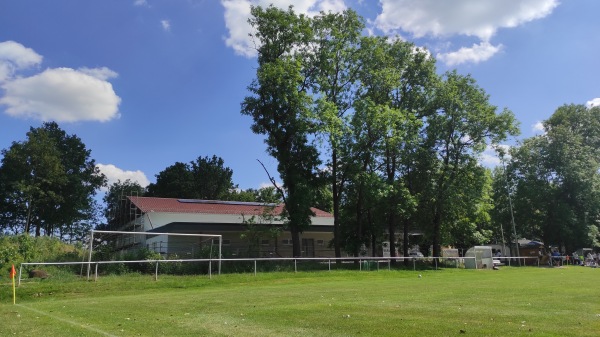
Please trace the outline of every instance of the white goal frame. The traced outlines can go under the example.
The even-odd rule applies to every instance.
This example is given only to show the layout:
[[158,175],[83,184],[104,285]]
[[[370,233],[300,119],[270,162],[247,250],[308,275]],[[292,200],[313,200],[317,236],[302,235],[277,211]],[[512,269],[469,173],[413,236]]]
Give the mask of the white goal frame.
[[89,236],[89,250],[88,261],[87,274],[89,279],[92,260],[92,256],[94,239],[94,233],[116,234],[135,235],[151,235],[156,236],[160,235],[171,236],[185,236],[215,238],[219,238],[218,253],[218,273],[221,274],[222,247],[222,235],[218,234],[202,234],[180,233],[168,233],[152,232],[130,231],[123,231],[101,230],[97,230],[91,229]]

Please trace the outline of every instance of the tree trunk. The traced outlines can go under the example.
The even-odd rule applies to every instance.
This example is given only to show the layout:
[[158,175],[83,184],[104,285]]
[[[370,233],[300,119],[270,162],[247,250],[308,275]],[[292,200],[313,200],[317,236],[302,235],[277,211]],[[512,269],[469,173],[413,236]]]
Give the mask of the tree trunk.
[[[403,256],[405,256],[405,257],[409,255],[409,225],[410,223],[408,219],[403,220]],[[409,262],[409,261],[405,259],[404,264],[408,266]]]
[[[337,178],[337,153],[336,149],[333,149],[332,154],[332,183],[333,205],[334,227],[334,245],[335,257],[337,258],[341,257],[340,238],[340,225],[339,221],[340,203],[340,189],[338,185]],[[337,260],[336,262],[342,262]]]
[[440,256],[441,244],[441,222],[442,218],[441,213],[442,215],[441,205],[437,205],[435,211],[433,222],[433,236],[432,240],[433,250],[433,256],[436,258]]
[[291,224],[290,227],[291,236],[292,240],[293,253],[293,257],[301,257],[301,251],[300,232],[297,225]]
[[[393,211],[388,217],[388,232],[389,236],[390,252],[390,257],[396,257],[396,249],[395,228],[395,215]],[[392,260],[391,263],[395,265],[396,260]]]

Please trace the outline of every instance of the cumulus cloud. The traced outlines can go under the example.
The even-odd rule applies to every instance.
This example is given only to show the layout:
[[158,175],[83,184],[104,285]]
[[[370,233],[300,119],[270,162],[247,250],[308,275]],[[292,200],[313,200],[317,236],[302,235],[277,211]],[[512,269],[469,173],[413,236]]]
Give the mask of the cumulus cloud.
[[473,63],[477,63],[485,61],[490,58],[500,50],[502,49],[503,45],[494,46],[487,42],[483,42],[479,44],[475,44],[469,48],[465,47],[461,48],[457,51],[446,53],[441,53],[437,54],[437,58],[445,63],[449,66],[453,66],[468,62]]
[[[0,105],[7,105],[6,114],[16,117],[31,118],[45,121],[50,120],[61,122],[90,121],[99,121],[104,122],[118,117],[118,109],[121,99],[115,93],[111,84],[101,78],[115,74],[107,68],[93,69],[88,69],[84,72],[68,68],[49,69],[30,77],[19,78],[6,82],[2,86],[5,92],[4,96],[0,98]],[[96,75],[92,77],[89,72]]]
[[31,76],[23,76],[23,71],[27,69],[41,64],[43,57],[30,48],[26,47],[15,41],[0,42],[0,88],[4,92],[0,92],[0,106],[5,106],[5,113],[13,117],[32,118],[44,121],[52,120],[60,122],[91,121],[107,121],[118,117],[118,107],[121,100],[116,94],[111,84],[107,80],[119,76],[116,72],[106,67],[96,68],[81,68],[77,70],[69,68],[50,68]]
[[387,34],[406,32],[417,38],[428,36],[442,38],[457,35],[477,37],[481,42],[470,48],[462,48],[458,51],[442,55],[445,61],[457,64],[464,62],[480,62],[488,59],[500,50],[500,46],[493,46],[488,42],[497,31],[502,28],[512,28],[549,15],[558,4],[558,0],[491,1],[467,0],[440,1],[435,0],[380,0],[382,10],[374,22],[377,28]]
[[532,126],[532,131],[535,133],[545,133],[545,129],[543,124],[540,120],[533,125]]
[[292,4],[295,12],[313,16],[321,11],[338,13],[348,8],[343,0],[221,0],[221,3],[224,8],[224,17],[228,35],[225,39],[225,44],[233,49],[236,54],[248,57],[252,57],[256,56],[256,47],[249,35],[254,32],[247,21],[250,16],[250,10],[251,6],[258,6],[267,7],[272,4],[274,6],[282,9],[286,9]]
[[148,4],[146,0],[135,0],[134,2],[134,6],[139,6],[143,7],[148,6]]
[[600,98],[595,98],[591,100],[586,102],[586,106],[589,108],[596,107],[600,107]]
[[150,182],[146,176],[143,172],[139,170],[135,171],[130,171],[121,169],[112,164],[100,164],[100,163],[96,165],[100,172],[106,176],[108,181],[108,185],[111,185],[116,182],[120,180],[122,183],[128,179],[131,181],[137,182],[140,186],[144,187],[148,186]]
[[436,36],[442,36],[460,35],[475,36],[484,41],[489,40],[499,28],[512,28],[527,22],[545,17],[559,4],[558,0],[491,1],[467,0],[440,1],[435,0],[380,0],[382,11],[375,20],[377,27],[387,33],[392,32],[398,29],[410,33],[416,37],[422,37],[427,35]]
[[0,83],[10,80],[14,75],[16,71],[29,68],[38,65],[42,62],[43,57],[30,48],[27,48],[21,44],[14,41],[7,41],[3,42],[0,42]]
[[502,144],[496,144],[494,145],[488,145],[485,151],[480,155],[479,162],[484,166],[489,167],[493,167],[501,164],[501,159],[500,152],[505,159],[510,159],[511,156],[509,155],[510,145]]

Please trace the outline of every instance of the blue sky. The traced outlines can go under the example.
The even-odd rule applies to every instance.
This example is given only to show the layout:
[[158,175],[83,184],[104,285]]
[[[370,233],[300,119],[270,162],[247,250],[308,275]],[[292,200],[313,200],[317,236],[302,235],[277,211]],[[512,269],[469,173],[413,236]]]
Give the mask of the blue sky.
[[[233,180],[242,188],[256,188],[267,184],[268,179],[257,160],[264,162],[272,173],[276,173],[276,161],[266,154],[262,136],[253,134],[250,129],[251,119],[240,114],[240,103],[248,93],[246,89],[255,75],[256,59],[247,35],[250,31],[246,21],[251,4],[266,6],[270,3],[283,8],[293,3],[296,11],[313,15],[321,10],[339,11],[351,7],[368,20],[365,34],[397,35],[429,50],[438,60],[438,72],[454,69],[463,74],[471,74],[490,96],[491,103],[512,110],[521,124],[521,136],[511,142],[542,132],[538,123],[547,118],[563,103],[600,104],[600,0],[312,0],[104,0],[100,1],[56,0],[52,1],[0,0],[0,149],[7,149],[12,142],[24,140],[28,129],[54,119],[68,133],[78,135],[92,152],[92,156],[111,181],[133,179],[144,185],[155,180],[155,175],[176,162],[189,162],[200,156],[219,155],[234,172]],[[493,164],[494,158],[483,156],[482,163]]]

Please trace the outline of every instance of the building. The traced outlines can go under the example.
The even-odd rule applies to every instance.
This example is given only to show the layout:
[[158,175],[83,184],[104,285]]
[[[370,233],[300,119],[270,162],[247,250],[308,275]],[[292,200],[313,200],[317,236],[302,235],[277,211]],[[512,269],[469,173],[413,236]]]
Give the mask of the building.
[[[122,211],[120,216],[124,219],[118,229],[124,231],[168,233],[215,234],[222,235],[222,248],[224,257],[292,257],[291,234],[283,228],[283,221],[278,217],[283,209],[282,205],[247,202],[186,199],[129,196],[124,200],[123,209],[127,210],[125,218]],[[333,249],[327,246],[333,238],[333,215],[313,207],[312,225],[301,234],[302,257],[331,257],[335,255]],[[193,254],[194,250],[198,251],[212,239],[204,237],[186,236],[146,235],[144,239],[137,239],[136,245],[145,245],[149,249],[164,255],[177,254]]]

